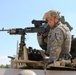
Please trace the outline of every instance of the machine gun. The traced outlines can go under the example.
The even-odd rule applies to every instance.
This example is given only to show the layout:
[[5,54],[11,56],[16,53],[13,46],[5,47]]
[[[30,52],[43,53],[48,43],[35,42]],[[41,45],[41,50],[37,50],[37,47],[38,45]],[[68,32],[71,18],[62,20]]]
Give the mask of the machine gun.
[[0,31],[6,31],[10,34],[12,35],[15,34],[19,34],[17,35],[21,34],[20,35],[28,33],[36,33],[34,32],[39,33],[43,33],[44,31],[44,27],[41,25],[44,23],[48,23],[46,21],[38,20],[32,20],[32,25],[33,23],[35,27],[27,27],[23,29],[24,28],[19,28],[7,29],[2,28]]
[[[43,27],[43,23],[47,23],[46,21],[42,21],[42,20],[32,20],[32,24],[34,24],[34,27],[27,27],[27,28],[13,28],[13,29],[5,29],[3,28],[0,31],[7,31],[10,35],[21,35],[20,44],[19,45],[21,45],[19,46],[19,54],[18,54],[18,59],[26,59],[26,58],[24,58],[25,56],[23,57],[23,51],[24,51],[24,49],[26,49],[26,44],[25,44],[25,35],[26,35],[26,33],[38,33],[41,34],[41,33],[44,33],[45,30],[45,28]],[[24,53],[25,53],[25,52]],[[27,52],[26,52],[27,53]],[[24,55],[25,55],[25,54]]]

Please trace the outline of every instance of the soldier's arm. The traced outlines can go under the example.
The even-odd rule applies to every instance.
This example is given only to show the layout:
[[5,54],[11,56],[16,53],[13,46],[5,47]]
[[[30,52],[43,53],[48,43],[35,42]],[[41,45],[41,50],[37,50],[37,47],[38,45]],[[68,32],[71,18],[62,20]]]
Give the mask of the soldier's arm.
[[55,32],[54,36],[53,37],[50,49],[50,57],[52,57],[56,59],[57,60],[58,59],[62,48],[61,49],[64,38],[64,34],[63,33],[60,29],[56,29]]

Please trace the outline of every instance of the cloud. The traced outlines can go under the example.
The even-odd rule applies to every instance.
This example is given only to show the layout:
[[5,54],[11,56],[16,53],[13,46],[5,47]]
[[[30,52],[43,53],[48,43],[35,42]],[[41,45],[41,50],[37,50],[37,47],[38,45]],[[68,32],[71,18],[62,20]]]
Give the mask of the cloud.
[[8,57],[6,56],[2,56],[1,55],[0,60],[5,59]]
[[9,60],[10,62],[10,59],[6,56],[0,56],[0,66],[2,64],[7,65],[5,64],[10,64]]

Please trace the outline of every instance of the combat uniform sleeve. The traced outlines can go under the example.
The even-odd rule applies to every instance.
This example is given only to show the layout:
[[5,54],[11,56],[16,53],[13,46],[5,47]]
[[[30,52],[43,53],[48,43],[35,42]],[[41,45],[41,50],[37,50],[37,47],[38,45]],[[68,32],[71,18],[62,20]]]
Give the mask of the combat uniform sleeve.
[[51,36],[51,40],[49,41],[51,41],[50,46],[50,59],[53,60],[57,60],[59,57],[62,47],[62,45],[64,38],[63,32],[58,28],[54,31],[53,36]]

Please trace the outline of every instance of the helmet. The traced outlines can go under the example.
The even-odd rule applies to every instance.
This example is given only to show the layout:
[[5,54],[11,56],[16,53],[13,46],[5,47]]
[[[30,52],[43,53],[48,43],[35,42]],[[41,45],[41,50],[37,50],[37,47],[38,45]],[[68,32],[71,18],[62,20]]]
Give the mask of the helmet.
[[46,12],[43,17],[43,20],[45,20],[51,17],[55,17],[60,18],[60,12],[55,10],[51,10],[47,12]]
[[24,70],[20,72],[19,71],[18,75],[37,75],[34,71],[30,70]]

